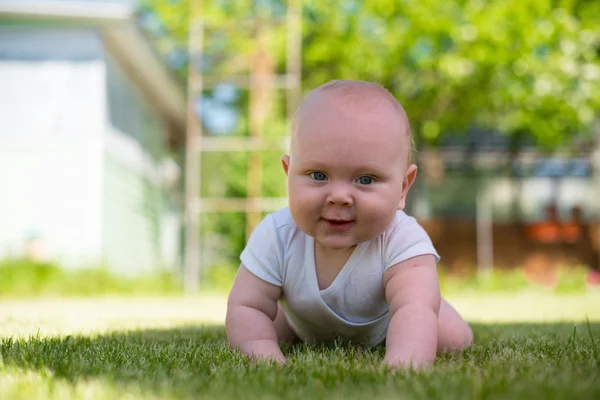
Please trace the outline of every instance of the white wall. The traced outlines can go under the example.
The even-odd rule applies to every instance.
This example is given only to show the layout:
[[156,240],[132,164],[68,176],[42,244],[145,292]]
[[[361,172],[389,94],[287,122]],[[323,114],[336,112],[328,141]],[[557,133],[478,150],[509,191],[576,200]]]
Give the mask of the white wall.
[[0,259],[24,254],[26,241],[33,235],[41,237],[48,258],[66,267],[78,268],[102,265],[123,273],[138,274],[159,267],[177,267],[179,263],[178,218],[177,210],[169,209],[166,190],[161,185],[161,166],[166,154],[164,127],[157,111],[144,97],[115,60],[105,53],[99,33],[91,29],[8,25],[0,25]]
[[103,213],[103,254],[107,265],[123,274],[136,274],[167,267],[175,267],[177,263],[177,223],[167,206],[167,191],[162,187],[161,165],[167,154],[163,124],[157,111],[145,99],[131,80],[111,57],[106,56],[107,84],[107,103],[106,128],[104,140]]
[[104,67],[101,61],[90,60],[75,62],[57,60],[44,62],[2,60],[0,64],[0,258],[18,254],[29,236],[33,234],[42,236],[49,256],[68,267],[97,262],[101,252],[101,224],[102,136],[104,108]]

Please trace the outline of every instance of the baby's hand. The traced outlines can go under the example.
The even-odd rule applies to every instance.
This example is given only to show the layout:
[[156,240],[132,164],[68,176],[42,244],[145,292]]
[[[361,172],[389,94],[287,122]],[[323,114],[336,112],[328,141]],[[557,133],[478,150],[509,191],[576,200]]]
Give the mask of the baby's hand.
[[417,371],[423,371],[428,370],[432,368],[432,363],[428,362],[417,364],[414,363],[410,360],[395,361],[391,360],[386,356],[382,363],[383,366],[389,368],[392,373],[395,373],[399,371],[410,371],[408,370]]
[[285,364],[286,360],[281,351],[278,345],[275,341],[266,339],[267,340],[256,340],[240,344],[239,348],[243,353],[248,355],[253,363],[268,361],[275,361],[278,365],[282,366]]
[[386,340],[386,354],[384,363],[394,368],[411,368],[420,370],[433,364],[436,356],[437,346],[438,316],[441,299],[434,257],[430,255],[413,257],[390,268],[384,273],[384,281],[386,298],[390,307],[390,320]]
[[278,310],[277,301],[281,296],[281,288],[264,281],[255,276],[242,265],[235,279],[229,296],[226,320],[226,333],[230,347],[238,349],[245,354],[256,360],[274,360],[280,365],[285,364],[285,358],[278,345],[278,338],[274,322]]

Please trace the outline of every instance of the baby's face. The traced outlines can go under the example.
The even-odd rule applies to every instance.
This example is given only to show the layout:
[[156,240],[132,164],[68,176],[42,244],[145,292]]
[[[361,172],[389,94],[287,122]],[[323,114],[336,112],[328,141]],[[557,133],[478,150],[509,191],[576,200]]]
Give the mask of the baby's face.
[[298,116],[298,125],[293,137],[291,159],[284,155],[283,162],[288,178],[289,205],[292,216],[300,229],[317,240],[322,246],[333,249],[346,249],[381,235],[392,221],[397,210],[403,208],[406,195],[416,173],[416,166],[407,166],[408,144],[405,121],[390,104],[366,110],[339,107],[333,100],[318,98],[302,110]]

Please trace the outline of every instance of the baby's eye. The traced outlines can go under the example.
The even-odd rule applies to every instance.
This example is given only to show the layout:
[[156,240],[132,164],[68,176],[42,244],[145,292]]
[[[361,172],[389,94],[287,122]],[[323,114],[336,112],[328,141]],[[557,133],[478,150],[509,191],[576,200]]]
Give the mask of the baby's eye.
[[372,177],[368,176],[361,176],[360,178],[359,176],[358,182],[363,185],[369,185],[373,183],[374,181],[374,179]]
[[313,179],[319,181],[323,181],[327,179],[326,175],[324,173],[317,171],[318,172],[313,172],[309,174]]

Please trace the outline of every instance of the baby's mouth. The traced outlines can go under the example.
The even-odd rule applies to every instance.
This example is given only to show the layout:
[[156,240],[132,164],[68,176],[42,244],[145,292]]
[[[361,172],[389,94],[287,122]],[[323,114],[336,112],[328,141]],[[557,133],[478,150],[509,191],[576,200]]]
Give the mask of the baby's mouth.
[[344,231],[348,229],[353,225],[354,221],[355,220],[344,220],[328,219],[324,218],[324,220],[326,224],[330,229],[338,231]]

